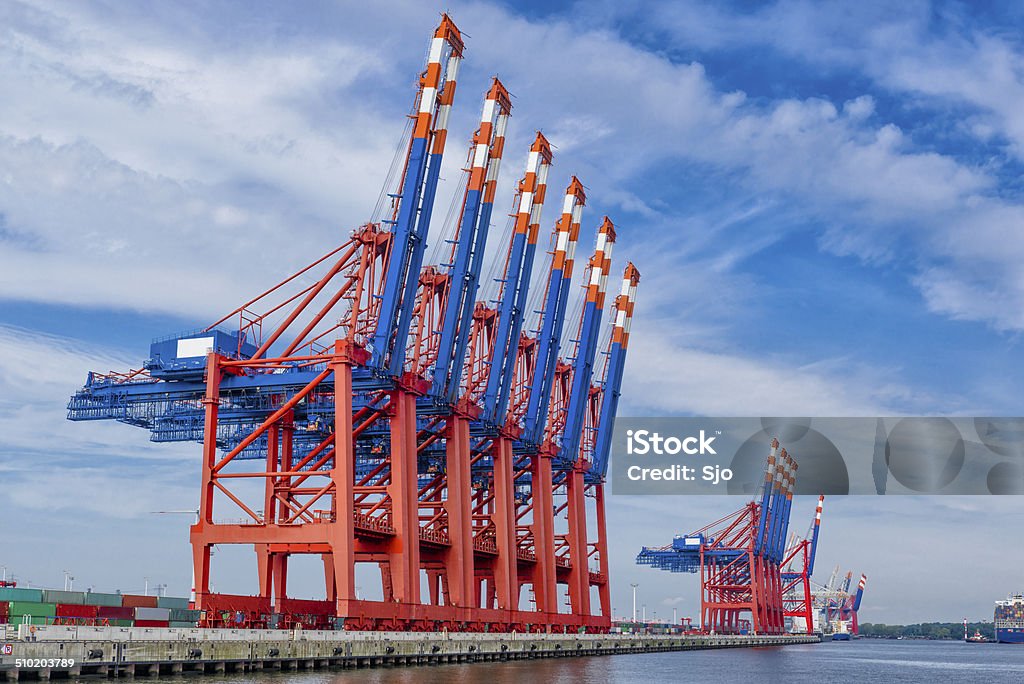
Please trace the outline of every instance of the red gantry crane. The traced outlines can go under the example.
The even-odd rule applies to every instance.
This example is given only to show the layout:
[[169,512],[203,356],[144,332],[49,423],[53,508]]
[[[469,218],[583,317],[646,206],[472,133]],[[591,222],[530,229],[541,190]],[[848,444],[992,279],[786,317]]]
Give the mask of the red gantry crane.
[[760,500],[752,501],[739,510],[689,534],[677,536],[670,545],[657,548],[643,548],[637,558],[638,564],[678,573],[698,573],[701,578],[701,630],[710,633],[742,633],[748,627],[758,634],[780,634],[784,632],[783,580],[781,571],[797,468],[797,462],[773,439],[766,463]]
[[[601,320],[615,229],[605,218],[587,272],[586,295],[571,356],[561,356],[562,338],[585,199],[583,184],[572,176],[553,232],[546,288],[537,311],[527,311],[553,148],[542,134],[535,135],[515,197],[504,264],[495,302],[481,301],[481,280],[511,105],[509,93],[497,78],[486,92],[479,126],[471,138],[461,204],[436,241],[439,264],[426,252],[463,47],[461,31],[446,14],[433,34],[414,100],[409,136],[371,220],[353,231],[343,243],[204,329],[155,340],[143,368],[123,373],[92,374],[68,404],[69,420],[116,420],[149,430],[154,441],[195,441],[203,444],[199,516],[191,530],[196,604],[208,626],[497,631],[604,631],[611,627],[603,486],[640,272],[630,263],[612,310],[610,339],[603,357]],[[226,543],[254,548],[260,590],[254,597],[211,590],[211,550]],[[288,579],[289,560],[296,555],[316,555],[323,563],[326,600],[294,599]],[[356,594],[356,575],[361,566],[380,576],[379,586]],[[601,598],[599,611],[589,605],[593,587]],[[559,605],[559,590],[570,596],[569,606]]]

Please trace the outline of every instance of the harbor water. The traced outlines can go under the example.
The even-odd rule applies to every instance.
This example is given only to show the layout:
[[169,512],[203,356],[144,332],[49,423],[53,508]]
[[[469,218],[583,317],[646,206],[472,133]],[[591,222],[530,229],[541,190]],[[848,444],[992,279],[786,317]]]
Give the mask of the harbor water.
[[690,682],[743,683],[758,682],[786,684],[904,683],[981,684],[1024,682],[1024,647],[1012,645],[972,644],[957,641],[863,640],[782,647],[678,652],[579,658],[574,657],[486,663],[313,672],[264,672],[253,674],[197,678],[191,677],[161,678],[157,681],[178,684],[227,680],[233,684],[439,684],[446,683],[519,684],[526,681],[554,684],[617,682]]

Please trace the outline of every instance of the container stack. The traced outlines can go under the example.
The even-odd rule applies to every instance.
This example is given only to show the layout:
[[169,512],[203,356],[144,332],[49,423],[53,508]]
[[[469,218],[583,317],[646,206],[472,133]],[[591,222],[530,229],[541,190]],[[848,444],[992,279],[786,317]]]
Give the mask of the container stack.
[[32,589],[0,586],[0,624],[61,625],[87,625],[129,627],[196,627],[201,613],[190,609],[186,598],[163,597]]

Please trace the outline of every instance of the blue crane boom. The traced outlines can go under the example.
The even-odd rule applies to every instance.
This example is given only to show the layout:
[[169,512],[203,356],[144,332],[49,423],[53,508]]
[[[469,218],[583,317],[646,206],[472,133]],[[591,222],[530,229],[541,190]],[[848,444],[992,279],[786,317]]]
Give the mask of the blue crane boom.
[[[418,107],[407,156],[400,192],[395,198],[398,204],[397,213],[391,221],[393,241],[381,298],[379,315],[371,344],[371,366],[394,376],[400,375],[404,361],[404,342],[407,336],[418,279],[446,136],[447,110],[454,96],[457,72],[461,61],[462,41],[454,27],[442,22],[431,42],[427,68],[422,78],[418,95]],[[432,138],[435,144],[429,155],[427,149]]]
[[538,445],[543,439],[560,343],[570,282],[572,275],[575,250],[582,214],[586,199],[582,183],[573,175],[565,194],[562,215],[555,227],[552,261],[538,335],[539,344],[534,375],[529,391],[530,395],[524,420],[523,440]]
[[586,475],[588,482],[603,482],[606,476],[609,459],[614,422],[620,394],[632,318],[635,305],[637,288],[640,278],[639,270],[630,262],[625,269],[620,293],[616,298],[613,308],[613,327],[608,360],[605,370],[605,377],[599,423],[595,442],[592,466]]
[[562,441],[557,459],[562,465],[570,465],[578,461],[580,441],[591,382],[592,373],[605,297],[612,250],[615,240],[615,228],[606,215],[597,234],[597,244],[588,269],[590,277],[580,325],[573,368],[572,385],[562,437]]
[[824,495],[820,495],[816,510],[811,539],[811,546],[809,556],[807,572],[809,577],[813,575],[813,571],[820,529],[822,512],[823,508]]
[[[476,297],[493,207],[503,151],[508,114],[506,113],[496,118],[494,139],[487,167],[487,171],[474,244],[470,259],[470,265],[467,277],[467,293],[462,303],[454,346],[453,362],[447,397],[448,402],[453,404],[458,400],[461,387],[461,381],[476,301]],[[512,108],[509,100],[508,109]]]
[[[474,135],[471,147],[471,166],[459,223],[455,255],[449,270],[450,287],[441,328],[439,346],[431,388],[432,396],[444,399],[455,399],[448,391],[453,386],[457,392],[463,366],[464,346],[457,355],[455,349],[459,331],[465,335],[470,323],[469,316],[476,296],[479,273],[472,270],[474,252],[483,251],[484,241],[480,239],[480,229],[486,233],[487,225],[481,225],[481,206],[491,159],[501,151],[495,145],[503,140],[504,123],[498,124],[510,114],[511,102],[507,91],[499,79],[495,78],[485,99],[480,126]],[[480,261],[478,257],[475,263],[479,267]]]
[[526,174],[519,188],[519,207],[516,215],[512,242],[506,263],[501,288],[497,330],[490,361],[491,369],[483,396],[483,419],[492,426],[504,424],[512,384],[525,303],[528,294],[536,248],[536,239],[539,219],[543,206],[547,174],[552,156],[550,145],[542,133],[538,132],[529,154]]

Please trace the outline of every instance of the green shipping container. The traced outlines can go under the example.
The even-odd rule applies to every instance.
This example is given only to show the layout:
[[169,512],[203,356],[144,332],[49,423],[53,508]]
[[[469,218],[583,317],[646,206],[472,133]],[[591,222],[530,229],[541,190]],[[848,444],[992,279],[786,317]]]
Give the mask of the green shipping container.
[[121,594],[115,594],[92,592],[87,592],[85,595],[85,605],[116,607],[121,607]]
[[38,602],[42,602],[43,598],[43,591],[35,589],[4,587],[0,589],[0,601],[6,601],[11,602],[15,601]]
[[46,603],[19,601],[11,601],[9,608],[9,613],[15,624],[21,622],[20,618],[25,615],[45,617],[53,617],[56,613],[56,605],[53,603]]
[[196,622],[192,621],[169,621],[169,627],[176,628],[196,628]]
[[195,622],[199,620],[201,612],[197,610],[177,609],[170,609],[170,621],[178,621]]
[[113,620],[109,620],[109,625],[116,627],[133,627],[133,621],[125,619],[115,619]]
[[159,597],[157,601],[157,607],[161,608],[178,609],[188,609],[189,600],[187,598],[169,597]]
[[43,596],[42,601],[48,603],[61,603],[79,605],[84,605],[85,593],[81,592],[54,590],[43,590]]
[[52,623],[52,618],[40,616],[31,616],[27,617],[20,615],[11,615],[9,619],[12,625],[28,624],[35,625],[47,625]]

